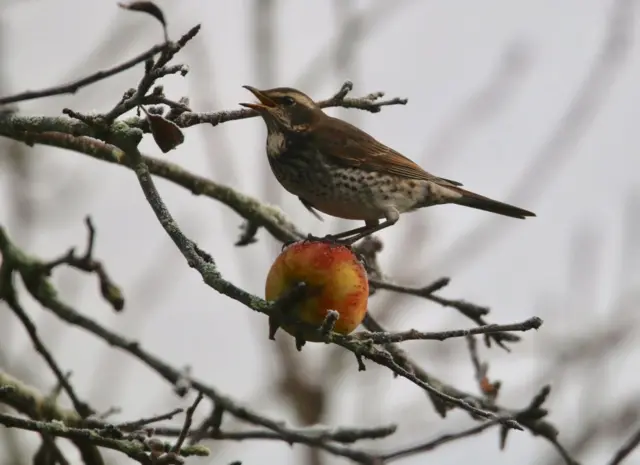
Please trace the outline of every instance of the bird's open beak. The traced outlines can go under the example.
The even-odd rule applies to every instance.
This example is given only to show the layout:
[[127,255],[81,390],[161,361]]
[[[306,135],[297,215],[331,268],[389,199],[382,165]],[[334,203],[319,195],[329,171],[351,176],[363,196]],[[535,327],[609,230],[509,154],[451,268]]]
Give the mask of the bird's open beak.
[[251,92],[261,103],[240,103],[240,105],[260,112],[268,110],[277,106],[275,102],[268,97],[261,91],[251,86],[245,85],[243,87]]

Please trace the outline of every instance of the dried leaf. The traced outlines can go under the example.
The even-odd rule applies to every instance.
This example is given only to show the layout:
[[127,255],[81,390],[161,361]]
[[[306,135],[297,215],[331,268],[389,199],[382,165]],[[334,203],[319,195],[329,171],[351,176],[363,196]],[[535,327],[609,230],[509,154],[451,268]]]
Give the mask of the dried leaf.
[[142,107],[141,107],[145,113],[152,134],[156,143],[165,154],[184,142],[184,135],[180,128],[176,124],[160,115],[153,114],[148,112]]
[[487,376],[483,376],[480,381],[480,386],[484,394],[493,394],[495,391],[495,385],[488,380]]
[[137,11],[146,13],[152,16],[158,20],[162,25],[165,37],[165,41],[169,42],[168,41],[167,25],[164,14],[160,8],[154,3],[150,1],[134,1],[127,4],[123,3],[117,3],[121,8],[126,9],[132,11]]

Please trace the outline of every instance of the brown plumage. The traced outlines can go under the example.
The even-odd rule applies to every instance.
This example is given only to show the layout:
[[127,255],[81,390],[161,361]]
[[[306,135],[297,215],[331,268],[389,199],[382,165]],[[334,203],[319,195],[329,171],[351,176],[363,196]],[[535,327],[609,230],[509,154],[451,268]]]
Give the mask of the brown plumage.
[[[536,215],[531,212],[463,189],[460,182],[432,175],[414,162],[348,122],[326,115],[308,96],[292,88],[278,88],[261,91],[245,85],[260,100],[260,104],[241,104],[259,112],[267,126],[267,152],[270,164],[277,179],[288,191],[299,197],[308,209],[343,218],[364,220],[366,225],[331,237],[349,238],[351,242],[395,223],[401,213],[433,205],[452,203],[519,219]],[[386,219],[381,225],[379,219]]]

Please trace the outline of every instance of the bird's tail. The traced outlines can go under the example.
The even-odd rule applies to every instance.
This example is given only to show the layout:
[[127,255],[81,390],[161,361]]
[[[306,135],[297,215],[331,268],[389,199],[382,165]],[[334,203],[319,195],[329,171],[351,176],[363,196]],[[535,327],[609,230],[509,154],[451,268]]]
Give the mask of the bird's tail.
[[446,186],[450,189],[462,195],[462,196],[452,200],[452,203],[490,212],[514,218],[523,219],[527,217],[536,217],[534,213],[517,207],[482,196],[458,187],[452,187]]

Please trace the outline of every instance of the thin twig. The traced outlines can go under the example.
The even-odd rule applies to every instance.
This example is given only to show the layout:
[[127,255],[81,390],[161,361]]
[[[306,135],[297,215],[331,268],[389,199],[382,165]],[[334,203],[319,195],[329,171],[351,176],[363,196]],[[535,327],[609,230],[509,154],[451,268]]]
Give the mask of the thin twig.
[[[408,99],[398,98],[394,98],[381,101],[382,93],[373,93],[360,97],[345,97],[341,99],[337,98],[342,90],[337,94],[329,98],[320,100],[315,103],[322,108],[338,107],[356,109],[376,113],[386,106],[397,105],[405,105]],[[205,112],[201,113],[191,112],[185,112],[175,117],[172,121],[180,127],[185,128],[199,124],[210,124],[214,126],[227,122],[241,120],[260,116],[256,111],[249,109],[238,109],[236,110],[227,110],[215,112]],[[126,123],[133,127],[145,128],[144,120],[139,118],[126,119]]]
[[164,44],[159,44],[152,47],[145,52],[125,62],[110,69],[99,71],[83,78],[61,86],[52,87],[36,91],[27,91],[10,96],[0,98],[0,105],[57,95],[75,93],[81,88],[120,73],[152,57],[156,54],[163,50],[167,46]]
[[620,448],[614,455],[608,465],[618,465],[635,449],[640,445],[640,429],[638,429]]
[[115,425],[116,428],[123,431],[134,431],[144,426],[161,421],[173,418],[176,415],[183,412],[185,410],[181,408],[178,408],[166,413],[154,416],[133,421],[125,422],[120,423]]
[[140,81],[136,90],[130,95],[127,94],[112,110],[103,115],[103,119],[109,123],[121,115],[143,104],[147,93],[158,79],[169,74],[184,73],[185,68],[181,65],[170,67],[166,67],[167,63],[191,40],[197,35],[200,30],[199,24],[192,28],[177,41],[168,43],[164,46],[163,51],[159,58],[147,68],[143,77]]
[[[148,463],[148,459],[144,445],[136,441],[116,439],[100,435],[98,431],[90,429],[70,427],[60,423],[54,422],[48,422],[25,419],[0,413],[0,424],[10,428],[17,428],[65,438],[88,441],[93,444],[102,447],[119,451],[134,459],[144,463]],[[185,456],[205,456],[209,454],[208,449],[201,446],[193,446],[181,449],[180,455]]]
[[119,311],[123,310],[125,302],[123,294],[119,286],[116,285],[107,272],[105,267],[102,262],[93,258],[93,254],[95,239],[95,229],[90,216],[85,217],[85,223],[87,227],[87,244],[84,254],[77,256],[73,247],[62,256],[43,265],[43,272],[50,274],[52,270],[61,265],[66,265],[87,273],[93,273],[98,277],[100,292],[104,299],[112,306],[115,311]]
[[[488,402],[486,398],[476,396],[470,393],[462,391],[450,385],[446,384],[427,372],[419,365],[410,359],[404,350],[395,344],[387,344],[383,346],[393,358],[397,364],[414,373],[416,377],[436,387],[441,391],[456,397],[467,399],[476,404],[495,412],[500,416],[507,416],[514,417],[534,435],[544,437],[555,447],[568,465],[574,465],[575,463],[566,450],[557,439],[558,431],[552,424],[544,419],[548,412],[541,408],[550,391],[548,386],[543,387],[526,408],[521,410],[508,409]],[[429,393],[430,398],[438,412],[444,417],[446,413],[452,406],[444,402],[439,398]],[[381,331],[385,330],[371,315],[367,315],[362,323],[366,328],[373,331]],[[507,433],[511,430],[502,426],[501,447],[505,446]]]
[[386,463],[399,459],[405,458],[416,454],[432,450],[441,445],[457,440],[478,434],[500,423],[498,420],[491,420],[468,429],[455,433],[445,434],[435,439],[418,445],[405,448],[389,453],[385,454],[381,456],[382,460]]
[[375,332],[357,333],[358,338],[366,341],[370,341],[376,344],[386,344],[412,340],[434,340],[443,341],[450,338],[464,337],[476,334],[488,334],[509,331],[528,331],[532,329],[538,329],[542,324],[542,320],[538,317],[533,317],[519,323],[507,324],[501,325],[493,324],[466,329],[435,332],[421,332],[413,329],[404,332],[382,333]]
[[67,394],[78,414],[83,418],[95,413],[88,404],[80,400],[74,389],[50,352],[40,338],[35,325],[17,299],[15,292],[12,288],[7,290],[2,297],[7,303],[9,307],[19,319],[25,328],[36,350],[43,358],[54,374],[59,384]]
[[461,311],[466,315],[472,317],[486,316],[489,312],[489,308],[480,306],[467,302],[459,300],[450,300],[434,296],[433,293],[443,288],[449,284],[450,278],[440,278],[431,284],[420,288],[410,287],[404,286],[381,280],[370,280],[370,285],[375,288],[387,290],[395,292],[424,298],[439,303],[444,306],[450,306],[456,308]]
[[[397,425],[363,428],[327,427],[287,428],[287,435],[272,431],[258,429],[243,431],[229,431],[210,429],[206,431],[191,430],[188,434],[189,437],[199,437],[199,439],[210,439],[240,441],[258,439],[282,441],[292,443],[300,442],[295,438],[305,436],[311,441],[334,442],[345,444],[351,444],[364,439],[378,439],[387,437],[393,434],[397,429]],[[154,435],[170,437],[177,436],[181,433],[181,428],[159,425],[154,428]]]
[[503,417],[496,414],[492,411],[472,405],[468,400],[451,395],[435,387],[429,382],[417,376],[405,366],[398,363],[388,351],[379,349],[375,346],[363,346],[362,343],[356,343],[353,339],[340,335],[330,334],[328,337],[329,340],[351,351],[357,356],[364,357],[390,369],[394,373],[412,382],[427,392],[444,401],[458,407],[479,418],[492,419],[498,419],[503,426],[508,429],[523,430],[523,428],[513,416],[507,416]]
[[488,363],[481,362],[478,352],[476,340],[471,334],[466,337],[469,351],[474,371],[475,378],[481,393],[486,397],[488,402],[494,403],[498,395],[501,385],[501,381],[490,382],[488,376]]
[[[487,321],[482,317],[489,313],[489,308],[481,306],[462,300],[457,300],[447,299],[436,295],[433,293],[450,283],[448,278],[442,278],[429,285],[418,288],[403,286],[379,279],[370,279],[369,282],[371,288],[386,290],[403,294],[417,296],[436,303],[444,307],[449,307],[454,308],[477,324],[483,326],[488,326]],[[503,342],[516,342],[520,340],[518,336],[513,334],[502,332],[492,333],[492,338],[499,346],[508,351],[510,350]]]
[[186,439],[192,423],[194,413],[197,407],[203,398],[203,393],[199,391],[195,400],[191,406],[187,409],[183,426],[181,431],[176,442],[172,447],[171,451],[175,453],[179,453],[181,449],[183,444]]

